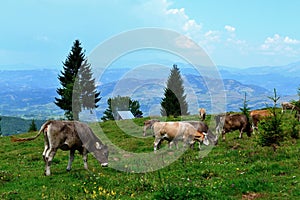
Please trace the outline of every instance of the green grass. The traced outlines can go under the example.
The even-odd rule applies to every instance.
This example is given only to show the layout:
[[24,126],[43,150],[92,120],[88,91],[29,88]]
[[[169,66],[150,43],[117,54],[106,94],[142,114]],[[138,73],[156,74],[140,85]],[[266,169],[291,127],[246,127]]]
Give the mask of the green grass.
[[[246,136],[242,139],[235,139],[239,133],[234,132],[227,134],[226,141],[219,141],[218,145],[211,150],[206,157],[203,153],[210,150],[205,146],[201,152],[190,149],[180,154],[178,159],[161,169],[145,173],[130,173],[133,171],[149,167],[139,160],[135,160],[134,153],[138,155],[144,153],[153,154],[153,138],[149,132],[146,138],[142,137],[142,127],[144,119],[135,119],[134,122],[127,121],[95,123],[90,125],[98,136],[106,143],[111,142],[119,148],[119,152],[111,147],[110,158],[111,167],[102,168],[94,157],[89,154],[89,170],[84,170],[81,156],[77,153],[70,173],[65,170],[68,160],[68,152],[58,151],[53,161],[51,168],[52,175],[48,177],[44,176],[44,163],[42,158],[43,146],[43,137],[24,143],[11,143],[9,137],[1,137],[0,162],[0,199],[7,199],[240,199],[250,197],[256,197],[260,199],[299,199],[300,195],[300,141],[289,137],[280,145],[275,153],[272,147],[261,147],[257,145],[257,134],[250,138]],[[165,144],[157,155],[167,157],[172,151],[165,150]],[[21,136],[25,137],[36,133],[28,133]],[[132,166],[126,164],[129,159]],[[119,166],[123,171],[115,170]],[[153,159],[153,163],[159,161]]]

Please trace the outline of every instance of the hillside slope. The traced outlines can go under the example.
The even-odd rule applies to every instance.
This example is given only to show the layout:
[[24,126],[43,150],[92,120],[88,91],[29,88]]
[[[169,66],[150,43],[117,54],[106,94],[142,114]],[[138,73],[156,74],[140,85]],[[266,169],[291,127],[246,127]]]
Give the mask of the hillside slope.
[[[44,163],[41,155],[43,150],[43,136],[36,140],[25,143],[11,143],[9,137],[0,137],[1,146],[0,151],[0,199],[133,199],[251,199],[255,198],[264,199],[300,199],[300,165],[299,156],[300,140],[287,140],[274,152],[271,147],[261,147],[256,144],[256,136],[242,139],[233,139],[239,135],[236,131],[227,135],[226,142],[220,141],[218,145],[211,150],[204,146],[202,151],[194,150],[189,150],[183,153],[178,159],[157,171],[145,173],[134,173],[132,169],[145,167],[144,163],[136,162],[126,162],[133,158],[130,154],[144,155],[141,153],[153,153],[153,136],[142,137],[142,126],[144,119],[137,119],[132,122],[124,121],[117,122],[109,121],[99,124],[95,123],[90,125],[97,135],[103,139],[103,131],[106,136],[115,146],[120,148],[120,157],[116,157],[117,152],[116,148],[110,145],[110,168],[101,168],[98,162],[90,154],[88,162],[90,171],[84,170],[82,160],[79,154],[76,154],[72,170],[68,173],[65,169],[67,164],[68,152],[58,151],[51,166],[52,174],[49,178],[43,175]],[[151,162],[157,162],[174,154],[177,150],[173,149],[163,154],[159,152],[155,155],[161,158]],[[124,171],[115,170],[116,165]],[[204,156],[205,151],[210,151],[208,155]],[[35,133],[21,135],[25,137]],[[102,141],[107,144],[107,140]],[[131,131],[127,132],[124,128]]]

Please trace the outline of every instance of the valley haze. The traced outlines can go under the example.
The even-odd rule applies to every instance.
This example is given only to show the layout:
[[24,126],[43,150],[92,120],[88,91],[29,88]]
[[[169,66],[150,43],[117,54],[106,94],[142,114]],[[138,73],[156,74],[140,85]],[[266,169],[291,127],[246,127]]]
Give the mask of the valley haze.
[[[203,79],[204,75],[200,74],[193,66],[185,63],[170,63],[163,66],[149,66],[141,68],[127,67],[115,67],[107,68],[98,81],[98,89],[102,98],[96,111],[97,118],[100,119],[107,107],[107,99],[119,95],[123,96],[127,95],[133,99],[139,101],[144,116],[160,115],[160,102],[163,95],[168,75],[173,64],[177,64],[181,72],[183,79],[189,105],[189,113],[196,114],[199,107],[206,107],[209,113],[211,107],[210,97],[210,93]],[[25,65],[18,65],[18,70],[8,70],[12,66],[1,67],[0,74],[0,116],[10,116],[34,119],[63,118],[63,112],[53,103],[54,99],[57,95],[56,90],[60,85],[57,78],[61,70],[49,69],[31,69]],[[244,94],[246,93],[249,107],[252,109],[262,108],[271,103],[267,97],[273,95],[273,90],[275,87],[280,98],[280,102],[285,101],[289,101],[298,99],[297,90],[299,86],[300,74],[300,61],[283,66],[267,66],[244,68],[240,68],[221,66],[217,66],[220,74],[223,80],[226,96],[226,111],[238,111],[243,105]],[[125,66],[130,66],[130,64],[126,64]]]

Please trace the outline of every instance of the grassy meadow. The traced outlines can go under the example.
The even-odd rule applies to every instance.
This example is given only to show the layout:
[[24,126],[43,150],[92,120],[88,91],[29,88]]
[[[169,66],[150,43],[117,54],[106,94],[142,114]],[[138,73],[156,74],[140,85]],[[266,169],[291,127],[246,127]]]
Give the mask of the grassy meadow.
[[[219,140],[218,145],[213,148],[202,146],[202,150],[195,149],[181,150],[174,161],[170,161],[165,157],[177,155],[175,148],[168,151],[165,144],[154,157],[164,157],[166,166],[157,170],[149,163],[136,159],[140,154],[147,159],[147,154],[153,155],[153,138],[149,130],[147,137],[142,137],[142,128],[144,119],[136,119],[132,121],[111,121],[90,124],[95,133],[101,138],[104,143],[116,145],[117,149],[110,146],[110,167],[102,168],[94,157],[89,154],[89,170],[84,170],[81,156],[76,153],[71,172],[65,172],[68,160],[68,152],[58,151],[53,161],[51,168],[52,175],[48,177],[44,176],[44,162],[42,158],[43,147],[43,137],[24,143],[10,143],[10,137],[0,137],[0,199],[7,199],[300,199],[300,139],[294,139],[288,136],[275,151],[272,147],[262,147],[257,144],[258,134],[248,138],[245,133],[243,139],[236,139],[239,135],[237,131],[227,134],[226,141]],[[18,136],[27,137],[37,133],[26,133]],[[132,166],[126,163],[132,158]],[[195,115],[188,119],[198,119]],[[161,163],[157,159],[151,163]],[[144,169],[154,169],[144,173]],[[285,117],[284,122],[288,121],[290,117]]]

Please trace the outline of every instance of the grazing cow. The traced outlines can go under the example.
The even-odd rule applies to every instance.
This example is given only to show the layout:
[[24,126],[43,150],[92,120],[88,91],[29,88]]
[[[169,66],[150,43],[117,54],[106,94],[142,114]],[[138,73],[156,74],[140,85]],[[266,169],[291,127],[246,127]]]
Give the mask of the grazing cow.
[[259,121],[260,121],[267,118],[268,117],[272,116],[273,114],[268,110],[254,110],[250,112],[250,116],[252,120],[252,128],[253,126],[254,130],[258,130],[258,125]]
[[[190,124],[195,127],[194,128],[200,132],[208,133],[207,134],[207,138],[211,144],[212,144],[216,145],[218,141],[218,137],[216,136],[210,131],[208,126],[204,122],[198,121],[181,121]],[[144,137],[146,134],[146,130],[152,128],[153,128],[153,124],[156,122],[160,122],[158,121],[160,120],[154,119],[150,120],[146,120],[144,123],[143,133]]]
[[155,137],[154,146],[154,151],[158,150],[162,141],[167,140],[169,144],[169,148],[171,148],[171,144],[174,143],[177,149],[178,147],[178,141],[183,140],[185,145],[188,144],[191,146],[193,145],[195,141],[199,142],[199,150],[200,148],[200,142],[202,142],[206,145],[210,144],[206,137],[206,133],[203,133],[196,130],[191,124],[183,122],[156,122],[152,125]]
[[201,121],[204,121],[206,117],[206,110],[204,108],[200,108],[199,111],[199,117]]
[[194,127],[197,131],[207,133],[207,138],[211,144],[212,144],[216,145],[218,142],[218,136],[214,135],[209,128],[208,125],[203,122],[199,121],[182,121],[188,123],[194,126]]
[[151,129],[153,124],[156,122],[160,122],[159,121],[158,119],[149,119],[151,120],[147,120],[144,122],[143,135],[145,138],[146,134],[147,129]]
[[36,136],[29,138],[12,138],[12,141],[15,142],[27,141],[36,139],[43,131],[44,135],[44,139],[45,147],[42,155],[44,159],[46,165],[45,170],[45,175],[47,176],[51,175],[50,170],[51,163],[56,153],[59,148],[65,151],[70,149],[70,155],[68,164],[67,171],[71,171],[71,166],[74,159],[75,150],[78,150],[81,155],[82,153],[84,164],[84,168],[88,170],[87,160],[87,156],[88,152],[91,152],[97,160],[98,160],[102,167],[108,166],[108,147],[101,142],[88,126],[89,125],[76,121],[61,121],[51,120],[44,123]]
[[295,108],[295,105],[291,104],[293,103],[286,102],[282,102],[281,104],[282,108],[282,113],[287,110],[291,110],[292,113]]
[[240,132],[239,138],[242,138],[242,135],[244,131],[245,131],[250,138],[252,130],[252,129],[248,119],[247,119],[246,115],[242,114],[231,114],[227,115],[219,115],[221,116],[214,118],[216,119],[217,127],[222,127],[222,124],[219,124],[223,122],[222,135],[222,139],[225,140],[225,134],[232,131],[237,130],[241,131]]

